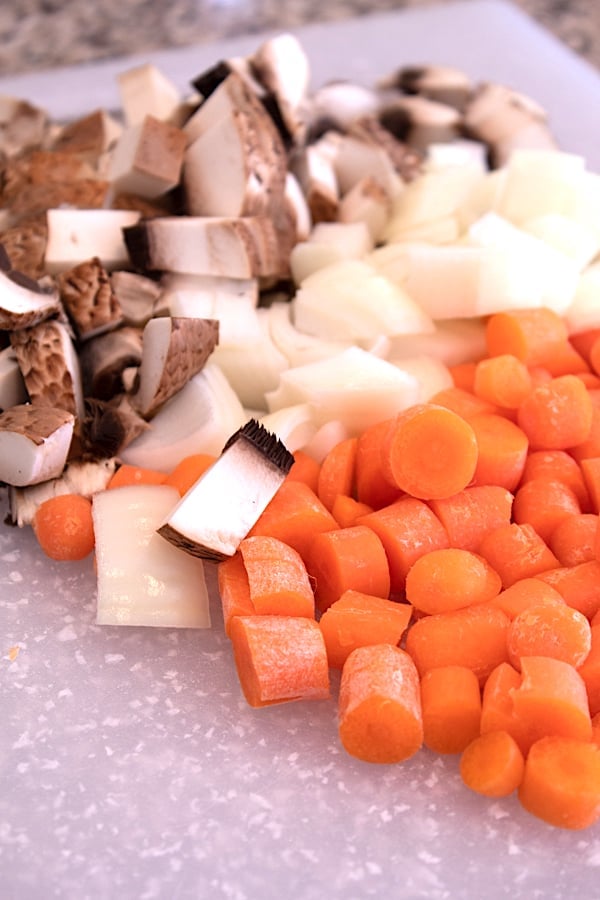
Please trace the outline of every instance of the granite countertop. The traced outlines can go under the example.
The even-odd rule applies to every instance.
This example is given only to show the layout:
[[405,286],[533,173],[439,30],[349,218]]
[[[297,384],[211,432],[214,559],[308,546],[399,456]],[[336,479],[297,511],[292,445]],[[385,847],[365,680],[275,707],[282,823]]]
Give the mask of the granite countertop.
[[[445,0],[334,0],[330,4],[317,0],[170,0],[96,0],[91,4],[82,0],[24,0],[18,4],[3,3],[0,12],[0,75],[10,75],[151,50],[203,43],[273,29],[293,28],[309,23],[341,20],[366,14],[397,9],[438,4]],[[590,0],[517,0],[517,5],[593,65],[600,69],[600,5]]]

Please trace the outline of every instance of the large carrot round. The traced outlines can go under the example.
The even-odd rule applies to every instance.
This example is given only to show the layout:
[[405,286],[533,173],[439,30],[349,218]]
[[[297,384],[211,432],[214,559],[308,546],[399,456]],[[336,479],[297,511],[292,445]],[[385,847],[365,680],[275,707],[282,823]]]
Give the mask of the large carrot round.
[[353,590],[348,590],[320,616],[319,625],[324,637],[330,667],[341,669],[350,653],[358,647],[383,643],[398,645],[408,626],[413,612],[412,607],[406,603],[400,603]]
[[479,735],[463,750],[460,761],[460,774],[464,784],[472,790],[487,797],[503,797],[509,795],[519,787],[523,777],[525,764],[523,754],[514,738],[507,731],[499,730]]
[[516,409],[526,397],[532,387],[532,380],[530,372],[525,363],[512,354],[504,354],[480,360],[476,365],[473,386],[474,393],[479,397],[497,406],[508,409]]
[[472,480],[477,462],[478,447],[474,432],[469,423],[452,411],[435,404],[428,403],[415,406],[399,414],[389,428],[382,446],[382,462],[384,475],[390,483],[414,497],[425,500],[448,497],[465,488]]
[[478,485],[498,485],[512,492],[520,482],[526,461],[528,449],[528,438],[521,428],[509,419],[499,414],[480,414],[470,418],[469,422],[475,435],[478,453],[473,482]]
[[382,444],[392,419],[374,424],[363,431],[358,437],[356,449],[355,466],[356,498],[361,502],[365,503],[374,509],[385,507],[395,501],[402,493],[400,489],[389,482],[384,475],[382,460]]
[[247,537],[240,542],[239,549],[248,579],[250,599],[257,614],[262,615],[274,614],[278,615],[315,617],[314,595],[305,565],[299,553],[291,547],[278,539],[269,536],[257,535]]
[[559,592],[568,606],[581,612],[591,621],[600,609],[600,561],[596,559],[568,567],[563,566],[540,573],[535,576]]
[[557,558],[562,566],[572,567],[595,559],[599,527],[599,515],[591,513],[579,513],[564,518],[554,529],[550,535],[548,542],[550,548]]
[[520,802],[527,811],[553,826],[579,830],[594,824],[600,817],[600,749],[594,743],[558,737],[544,737],[532,746],[526,760],[523,777],[518,794]]
[[232,641],[235,663],[243,693],[249,705],[257,707],[301,699],[324,699],[330,696],[329,677],[326,650],[321,631],[314,619],[304,617],[268,616],[236,616],[231,620],[230,635]]
[[564,320],[554,311],[545,307],[532,309],[514,310],[507,312],[501,312],[490,316],[486,325],[486,341],[489,357],[510,354],[523,362],[529,367],[544,367],[554,375],[584,370],[587,366],[582,358],[568,341],[568,332]]
[[472,416],[483,413],[494,413],[498,412],[498,407],[476,395],[472,390],[465,387],[453,386],[439,391],[430,398],[430,402],[436,405],[441,406],[455,413],[465,419],[470,419]]
[[487,534],[480,543],[478,551],[500,575],[504,589],[517,581],[557,567],[558,561],[547,545],[537,533],[533,527],[528,524],[511,523],[502,526]]
[[503,487],[492,485],[476,485],[470,486],[448,498],[429,501],[429,505],[445,529],[451,546],[467,550],[476,551],[484,537],[489,533],[502,525],[507,525],[511,523],[513,495]]
[[52,497],[42,502],[34,515],[33,527],[37,540],[45,554],[52,559],[60,561],[74,561],[83,559],[93,551],[95,543],[92,513],[92,505],[90,500],[78,494],[65,494]]
[[406,579],[406,594],[408,602],[418,610],[430,614],[446,612],[490,600],[501,591],[501,577],[495,572],[486,560],[470,551],[454,548],[445,548],[432,551],[420,557],[409,570]]
[[459,753],[479,734],[481,713],[481,696],[478,678],[471,669],[461,666],[445,666],[428,670],[421,680],[421,700],[424,735],[424,744],[432,751],[444,754]]
[[584,476],[583,470],[571,454],[564,450],[543,450],[529,451],[521,479],[521,484],[534,479],[544,479],[550,481],[557,481],[565,484],[575,493],[582,511],[590,511],[590,500]]
[[575,375],[565,375],[534,388],[519,407],[517,417],[517,423],[527,436],[532,449],[567,449],[580,444],[588,438],[592,427],[593,409],[592,402],[585,386]]
[[410,656],[402,649],[385,643],[356,649],[349,656],[344,665],[340,686],[338,715],[340,740],[348,753],[366,762],[390,764],[400,762],[412,756],[421,748],[423,741],[423,727],[418,673]]
[[532,526],[540,537],[547,543],[555,529],[563,520],[579,514],[581,510],[576,496],[569,486],[559,481],[548,481],[540,479],[532,479],[521,486],[515,493],[513,505],[513,519],[518,524],[528,524]]
[[548,657],[565,661],[577,668],[586,660],[591,648],[591,629],[587,617],[563,603],[543,603],[533,605],[516,615],[509,627],[507,635],[507,648],[510,661],[515,668],[520,669],[522,658],[527,656]]

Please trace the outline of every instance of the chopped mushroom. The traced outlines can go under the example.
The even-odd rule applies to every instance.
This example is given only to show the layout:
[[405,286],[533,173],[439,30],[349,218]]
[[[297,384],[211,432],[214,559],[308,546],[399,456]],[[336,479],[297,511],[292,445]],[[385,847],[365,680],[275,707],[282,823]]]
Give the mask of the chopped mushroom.
[[151,115],[162,121],[171,123],[179,126],[185,117],[187,112],[178,89],[170,79],[156,66],[148,63],[126,70],[117,76],[122,108],[128,125],[136,125],[144,120],[147,115]]
[[453,107],[459,111],[463,111],[473,91],[473,86],[468,76],[461,70],[447,66],[432,65],[428,66],[404,66],[380,83],[382,88],[396,88],[408,94],[416,94],[443,104]]
[[124,323],[128,325],[141,326],[145,325],[155,312],[162,291],[160,284],[141,274],[123,270],[112,272],[110,276],[111,287],[123,314]]
[[250,68],[261,84],[266,88],[268,95],[274,102],[286,134],[295,145],[301,143],[305,137],[306,129],[303,113],[303,106],[307,97],[310,78],[310,66],[305,52],[299,40],[292,34],[282,33],[262,43],[249,59]]
[[158,529],[158,533],[176,546],[195,556],[218,561],[232,555],[272,498],[288,473],[294,458],[279,439],[255,420],[251,420],[230,438],[217,460],[185,495]]
[[154,116],[147,115],[142,121],[124,130],[112,151],[108,171],[108,176],[115,192],[130,193],[149,199],[153,199],[167,193],[179,184],[186,144],[186,137],[183,131],[170,123],[162,121]]
[[95,256],[99,258],[107,270],[125,266],[129,261],[121,230],[136,223],[140,220],[140,213],[132,210],[102,209],[76,209],[54,208],[47,210],[48,239],[46,248],[45,261],[48,272],[55,273],[70,268]]
[[119,302],[112,289],[108,274],[97,256],[57,275],[57,280],[61,299],[79,339],[84,340],[115,328],[124,320]]
[[131,326],[125,326],[90,339],[83,346],[80,353],[80,360],[84,390],[86,396],[108,401],[114,396],[123,392],[124,388],[122,377],[126,369],[139,366],[142,355],[142,329]]
[[0,481],[20,487],[45,481],[61,474],[64,468],[71,443],[75,420],[71,413],[59,408],[35,406],[30,404],[23,404],[11,408],[0,414]]
[[61,310],[58,292],[54,284],[50,287],[42,286],[36,281],[23,274],[12,269],[7,270],[0,267],[0,329],[9,330],[26,328],[34,325],[53,315],[57,315]]
[[53,144],[53,150],[75,154],[80,158],[88,160],[97,165],[102,157],[116,141],[122,131],[122,126],[117,120],[102,109],[98,109],[87,115],[67,124],[62,127]]
[[47,115],[43,110],[23,100],[8,95],[0,95],[0,152],[10,157],[30,148],[39,146],[44,138],[47,125]]
[[9,346],[0,350],[0,411],[5,410],[9,408],[27,402],[27,393],[23,379],[13,348]]
[[419,96],[405,96],[398,98],[381,109],[379,115],[381,123],[398,139],[407,143],[417,151],[424,152],[429,144],[453,141],[461,135],[462,119],[461,114],[452,106]]

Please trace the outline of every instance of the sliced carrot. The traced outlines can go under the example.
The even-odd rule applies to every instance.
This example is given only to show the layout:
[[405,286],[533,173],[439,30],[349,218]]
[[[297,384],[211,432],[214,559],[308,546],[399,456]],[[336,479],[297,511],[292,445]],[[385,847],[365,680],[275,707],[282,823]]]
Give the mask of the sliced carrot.
[[569,567],[560,567],[548,570],[535,576],[551,586],[559,592],[568,606],[579,611],[590,620],[600,611],[600,560],[594,560]]
[[419,678],[413,661],[403,649],[386,644],[379,644],[356,649],[349,656],[344,665],[340,686],[338,714],[340,740],[347,752],[363,761],[388,764],[400,762],[412,756],[421,748],[423,741],[423,726],[420,697]]
[[503,587],[507,588],[516,581],[536,575],[558,566],[558,561],[547,545],[530,525],[513,523],[507,525],[503,525],[488,533],[480,543],[478,551],[500,575]]
[[355,465],[358,437],[350,437],[335,445],[326,455],[321,464],[318,480],[317,494],[328,510],[332,511],[333,505],[338,494],[353,496],[355,477]]
[[587,617],[563,603],[543,603],[533,605],[516,615],[510,624],[507,635],[507,645],[509,660],[516,669],[520,669],[522,659],[529,656],[548,657],[565,661],[576,668],[584,662],[590,652],[591,644],[591,629]]
[[313,536],[318,533],[339,528],[337,522],[312,490],[303,481],[285,480],[259,518],[250,530],[247,536],[266,535],[278,538],[299,552],[304,559]]
[[[577,462],[581,464],[586,458],[595,458],[600,457],[600,408],[594,403],[592,410],[591,425],[586,438],[569,447],[569,452]],[[596,392],[588,390],[588,397],[594,402],[593,397]]]
[[481,684],[498,664],[508,659],[506,641],[510,619],[501,611],[485,604],[478,604],[449,612],[425,616],[414,623],[409,630],[406,640],[406,649],[414,660],[421,677],[429,670],[440,666],[457,665],[472,669]]
[[518,408],[517,423],[527,436],[532,449],[565,449],[575,447],[585,441],[589,437],[592,426],[593,405],[585,385],[575,375],[563,375],[533,389]]
[[356,524],[357,519],[373,511],[373,508],[368,505],[357,500],[353,497],[342,494],[338,494],[335,499],[331,511],[334,518],[340,527],[349,527]]
[[498,407],[510,409],[515,409],[520,405],[532,388],[532,380],[531,375],[525,363],[512,354],[503,354],[481,360],[476,364],[473,386],[473,392],[482,399]]
[[37,540],[44,553],[50,558],[59,561],[77,561],[85,558],[94,550],[95,542],[91,500],[78,494],[64,494],[51,497],[41,503],[34,515],[32,525]]
[[600,713],[596,713],[596,714],[592,719],[592,741],[600,750]]
[[519,787],[523,778],[525,763],[524,756],[512,735],[505,731],[499,730],[479,735],[464,749],[460,761],[460,773],[463,783],[473,791],[487,797],[502,797],[510,795]]
[[432,751],[443,754],[460,753],[479,734],[481,713],[481,696],[478,678],[470,668],[451,665],[432,669],[426,672],[421,680],[421,700],[424,736],[424,744]]
[[577,377],[581,380],[588,390],[595,390],[600,388],[600,376],[599,376],[593,372],[585,371],[587,372],[577,372]]
[[430,400],[431,403],[441,406],[455,413],[465,419],[469,419],[473,415],[484,413],[494,413],[498,411],[496,405],[490,403],[474,394],[473,391],[459,386],[453,386],[441,390],[433,395]]
[[600,328],[590,328],[578,333],[569,335],[569,341],[577,352],[589,363],[590,361],[590,352],[597,338],[600,337]]
[[164,484],[168,476],[167,473],[162,472],[152,469],[122,463],[111,477],[107,485],[107,489],[138,484]]
[[232,642],[235,663],[241,687],[248,704],[255,707],[302,699],[324,699],[330,696],[329,674],[325,644],[317,622],[307,617],[271,616],[236,616],[231,620],[230,635]]
[[468,391],[473,392],[477,363],[473,361],[466,361],[466,362],[455,364],[448,367],[454,386]]
[[358,519],[357,524],[367,525],[378,535],[384,547],[389,565],[391,593],[399,593],[404,591],[407,572],[419,557],[432,550],[449,547],[449,538],[441,522],[427,504],[420,500],[410,497],[403,497],[392,504]]
[[230,637],[231,620],[235,616],[243,616],[254,615],[256,611],[251,599],[247,572],[241,554],[237,551],[234,555],[218,563],[217,570],[218,586],[223,616],[225,634]]
[[588,366],[580,355],[569,342],[567,329],[564,320],[550,308],[542,308],[516,310],[494,314],[488,320],[486,326],[486,341],[489,357],[509,354],[524,362],[528,367],[539,366],[546,368],[554,376],[585,370]]
[[495,485],[503,487],[510,491],[514,491],[521,479],[526,461],[529,443],[527,436],[519,426],[502,415],[494,414],[478,414],[470,418],[469,422],[475,435],[477,447],[477,462],[473,477],[474,485]]
[[315,616],[315,601],[307,571],[301,556],[296,550],[274,537],[263,535],[255,535],[243,539],[239,546],[239,552],[242,558],[248,579],[250,599],[258,615]]
[[[600,513],[600,456],[595,457],[587,457],[580,460],[579,465],[582,476],[589,498],[589,509],[597,514]],[[577,465],[576,461],[573,458],[573,462]],[[585,506],[581,507],[585,510]]]
[[594,824],[600,817],[600,750],[595,743],[559,737],[545,737],[532,746],[525,763],[523,778],[518,793],[521,804],[531,814],[556,827],[579,830]]
[[406,603],[400,603],[353,590],[348,590],[324,612],[319,621],[326,645],[329,664],[332,668],[342,668],[345,661],[351,652],[358,647],[383,643],[398,645],[408,626],[412,615],[412,607]]
[[546,603],[555,603],[564,604],[565,602],[561,594],[554,588],[540,579],[533,578],[525,578],[515,582],[509,587],[502,591],[489,601],[490,605],[500,608],[512,621],[518,614],[531,607]]
[[390,576],[388,562],[384,547],[376,532],[364,524],[359,524],[348,528],[338,529],[314,535],[307,549],[305,558],[308,571],[314,585],[314,593],[318,609],[322,612],[341,597],[344,592],[350,589],[385,598],[390,594]]
[[583,470],[571,454],[564,450],[540,450],[529,452],[527,458],[521,480],[521,484],[534,479],[544,479],[550,481],[558,481],[567,485],[576,495],[582,511],[586,512],[590,511],[590,500],[584,476]]
[[544,479],[532,479],[521,486],[515,493],[512,511],[514,521],[520,525],[528,524],[533,527],[542,539],[548,544],[555,529],[563,520],[579,514],[581,510],[579,503],[575,494],[567,485],[559,481],[548,481]]
[[316,495],[318,487],[318,479],[320,468],[320,463],[306,452],[300,449],[293,452],[294,461],[286,477],[287,479],[301,481],[305,483]]
[[591,632],[591,644],[590,651],[583,663],[579,666],[578,671],[584,682],[588,698],[590,713],[593,717],[600,713],[600,624],[592,625]]
[[391,425],[382,445],[382,461],[384,477],[401,490],[418,499],[432,499],[448,497],[465,488],[472,480],[477,462],[477,442],[472,428],[462,417],[443,407],[430,403],[411,407],[398,415]]
[[470,551],[454,548],[444,548],[431,551],[418,558],[408,572],[406,579],[406,596],[409,603],[417,610],[430,614],[441,613],[490,600],[501,591],[501,579],[485,559]]
[[511,522],[513,495],[503,487],[492,485],[478,485],[468,487],[448,498],[433,500],[428,504],[442,524],[448,535],[450,546],[467,550],[476,551],[485,535],[503,525],[507,525]]
[[386,506],[398,499],[402,492],[388,481],[383,473],[382,454],[382,445],[392,419],[378,423],[366,429],[359,435],[357,445],[355,463],[356,496],[359,501],[365,503],[374,509],[378,509]]
[[578,513],[565,518],[556,526],[550,535],[548,542],[550,548],[562,566],[571,567],[595,559],[598,535],[599,515],[591,513]]
[[484,734],[505,731],[510,734],[517,743],[523,753],[527,752],[531,743],[526,724],[522,722],[515,713],[513,699],[514,693],[519,689],[523,676],[507,662],[502,662],[492,670],[487,679],[483,688],[480,731]]
[[210,454],[198,453],[184,458],[178,464],[166,477],[164,483],[175,487],[182,497],[187,492],[215,461],[216,457]]

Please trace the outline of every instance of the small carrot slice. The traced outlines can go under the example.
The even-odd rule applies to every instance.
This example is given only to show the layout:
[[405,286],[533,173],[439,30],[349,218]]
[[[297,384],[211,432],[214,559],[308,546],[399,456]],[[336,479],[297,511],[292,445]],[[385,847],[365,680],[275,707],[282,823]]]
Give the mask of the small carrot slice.
[[309,546],[305,557],[307,569],[314,585],[314,593],[318,609],[322,612],[341,597],[344,592],[350,589],[385,598],[390,594],[390,578],[388,562],[383,544],[375,532],[365,525],[356,525],[348,528],[334,530],[315,535]]
[[577,446],[588,438],[592,427],[593,407],[588,391],[582,381],[573,375],[563,375],[533,389],[519,407],[517,417],[517,423],[527,436],[532,449],[565,449]]
[[109,489],[137,484],[164,484],[167,478],[167,473],[143,467],[126,464],[121,464],[111,477],[107,485],[107,489]]
[[518,793],[521,804],[531,814],[556,827],[579,830],[594,824],[600,817],[600,749],[592,742],[556,737],[546,737],[533,744],[526,760],[523,777]]
[[502,415],[494,414],[479,414],[470,418],[469,422],[475,435],[477,447],[477,460],[472,482],[477,485],[495,485],[503,487],[512,492],[520,482],[527,457],[529,443],[527,436],[520,427]]
[[558,560],[532,526],[525,524],[510,523],[499,527],[485,536],[479,546],[478,551],[500,575],[504,589],[516,581],[536,575],[558,566]]
[[565,661],[576,668],[584,662],[591,650],[591,629],[587,617],[563,603],[543,603],[533,605],[519,613],[512,621],[508,629],[507,638],[507,645],[509,660],[516,669],[520,669],[522,658],[527,656],[548,657]]
[[515,582],[509,587],[502,591],[489,601],[490,605],[500,608],[512,620],[520,613],[533,606],[548,603],[555,603],[564,604],[565,602],[561,594],[549,584],[537,578],[525,578]]
[[444,666],[428,670],[421,679],[421,700],[424,736],[424,744],[432,751],[443,754],[460,753],[479,734],[481,713],[481,696],[478,678],[471,669],[463,666]]
[[356,649],[349,656],[344,665],[340,686],[338,712],[340,740],[346,751],[356,758],[368,762],[388,764],[400,762],[412,756],[421,748],[423,741],[423,727],[418,674],[411,658],[403,649],[386,644],[379,644]]
[[466,747],[461,756],[459,769],[463,783],[473,791],[487,797],[502,797],[510,795],[519,787],[523,778],[525,763],[524,756],[514,738],[506,731],[499,730],[479,735]]
[[333,516],[340,527],[349,527],[355,524],[359,518],[373,511],[372,507],[365,503],[359,501],[352,497],[342,494],[338,494],[335,499],[331,511]]
[[581,509],[576,496],[569,486],[559,481],[547,481],[543,479],[532,479],[521,486],[515,493],[512,511],[514,521],[520,525],[529,524],[545,542],[549,543],[552,534],[557,526],[565,519],[579,514]]
[[317,494],[328,510],[332,511],[335,500],[338,494],[352,495],[354,490],[355,466],[358,438],[350,437],[335,445],[326,455],[321,464],[318,480]]
[[256,616],[236,616],[231,620],[230,635],[232,642],[235,663],[241,687],[248,704],[253,708],[302,699],[327,699],[330,695],[329,674],[325,644],[316,620],[305,617],[275,616]]
[[384,477],[392,484],[412,496],[421,499],[432,499],[448,497],[465,488],[472,480],[477,462],[477,442],[472,427],[459,415],[443,407],[430,403],[411,407],[398,415],[391,425],[382,445],[382,461]]
[[297,550],[304,559],[313,536],[318,533],[339,528],[337,522],[312,490],[304,482],[285,479],[259,518],[249,531],[248,536],[265,535],[277,538]]
[[258,615],[278,615],[315,617],[315,605],[313,592],[306,568],[300,554],[277,538],[261,535],[244,538],[239,545],[239,552],[242,558],[248,579],[250,599]]
[[186,493],[216,460],[216,457],[209,454],[200,453],[190,455],[181,460],[173,470],[166,477],[164,483],[176,487],[181,497]]
[[600,560],[593,560],[568,567],[559,567],[540,573],[535,576],[559,592],[568,606],[579,611],[591,621],[600,609]]
[[476,552],[481,542],[486,535],[502,525],[509,525],[511,520],[513,497],[512,493],[502,487],[493,485],[470,486],[448,498],[433,500],[428,504],[439,520],[447,533],[451,546]]
[[520,405],[532,388],[532,380],[531,375],[525,363],[512,354],[503,354],[480,360],[476,365],[473,386],[473,392],[479,397],[496,406],[508,409],[515,409]]
[[557,558],[562,566],[572,567],[596,558],[596,549],[599,527],[599,515],[591,513],[579,513],[566,517],[553,529],[548,540],[549,547]]
[[412,615],[412,607],[406,603],[399,603],[353,590],[348,590],[324,612],[319,621],[326,645],[329,664],[332,668],[340,669],[351,652],[358,647],[383,643],[398,645],[407,628]]
[[316,495],[318,487],[318,479],[320,468],[320,463],[306,452],[300,449],[293,452],[294,461],[285,479],[300,481],[304,482]]
[[501,579],[485,559],[470,551],[454,548],[444,548],[424,554],[413,564],[406,577],[406,595],[408,602],[418,610],[430,614],[440,613],[465,607],[490,600],[501,591]]
[[33,520],[33,529],[39,545],[49,558],[59,561],[77,561],[85,558],[93,551],[95,543],[91,500],[78,494],[64,494],[54,496],[42,502],[36,511]]

